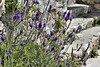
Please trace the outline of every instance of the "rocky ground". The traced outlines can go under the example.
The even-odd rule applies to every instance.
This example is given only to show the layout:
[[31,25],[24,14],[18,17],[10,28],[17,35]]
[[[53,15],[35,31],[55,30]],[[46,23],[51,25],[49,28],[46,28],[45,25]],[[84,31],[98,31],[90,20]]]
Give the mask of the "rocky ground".
[[[82,27],[82,31],[76,35],[77,37],[77,38],[72,44],[71,46],[70,44],[70,47],[67,52],[69,52],[70,54],[72,47],[75,49],[78,43],[79,46],[80,45],[81,45],[82,42],[83,44],[83,45],[82,49],[86,49],[87,45],[88,47],[88,43],[89,41],[91,45],[91,49],[90,47],[88,53],[90,52],[92,47],[94,46],[92,45],[99,45],[100,43],[100,21],[99,22],[100,18],[100,0],[82,0],[81,4],[75,4],[77,3],[73,0],[74,2],[74,3],[69,5],[68,7],[68,11],[69,9],[72,13],[73,20],[71,25],[70,27],[71,31],[73,28],[76,28],[80,25]],[[100,56],[96,57],[98,58],[89,58],[87,61],[87,66],[85,67],[100,67]],[[97,26],[92,25],[96,22],[95,21],[94,16],[98,21],[98,26]],[[80,54],[83,52],[81,51],[79,52],[73,52],[76,54]],[[100,54],[100,50],[98,50],[99,56]],[[84,67],[83,65],[82,67]]]

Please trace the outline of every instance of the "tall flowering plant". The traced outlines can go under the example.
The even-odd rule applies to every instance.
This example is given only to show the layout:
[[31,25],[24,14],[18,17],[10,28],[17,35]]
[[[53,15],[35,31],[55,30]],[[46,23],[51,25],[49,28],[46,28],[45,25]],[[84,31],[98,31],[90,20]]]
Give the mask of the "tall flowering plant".
[[[52,26],[53,30],[52,30],[48,33],[43,30],[47,27],[47,22],[49,25],[49,23],[48,19],[45,23],[43,19],[46,14],[46,13],[51,14],[52,10],[52,5],[48,5],[50,4],[50,0],[48,0],[48,2],[46,5],[46,9],[45,7],[42,14],[40,11],[39,1],[37,0],[32,0],[30,3],[29,0],[25,0],[24,4],[22,5],[19,4],[17,0],[14,10],[13,8],[13,10],[12,14],[15,14],[12,16],[12,20],[10,20],[10,23],[6,23],[7,30],[6,34],[3,34],[2,32],[1,39],[1,43],[0,47],[1,53],[0,51],[0,56],[2,60],[0,60],[0,64],[5,67],[12,67],[16,66],[21,67],[59,67],[72,66],[74,55],[72,51],[71,55],[71,59],[69,58],[68,57],[66,61],[65,59],[63,62],[62,57],[63,57],[61,51],[65,49],[65,45],[70,44],[72,43],[75,38],[75,36],[74,35],[79,32],[80,28],[76,29],[78,30],[73,29],[73,31],[69,32],[67,32],[68,29],[71,23],[72,19],[70,15],[70,11],[68,12],[64,12],[64,14],[63,15],[58,17],[55,21],[54,25]],[[84,56],[82,56],[82,58],[78,55],[77,57],[78,59],[80,58],[83,62]],[[67,27],[65,24],[67,21],[71,21],[70,22]],[[67,54],[65,50],[65,55],[69,55],[70,57],[70,54]],[[85,61],[84,64],[86,65]],[[67,47],[66,49],[68,49]],[[73,52],[73,49],[72,50]]]

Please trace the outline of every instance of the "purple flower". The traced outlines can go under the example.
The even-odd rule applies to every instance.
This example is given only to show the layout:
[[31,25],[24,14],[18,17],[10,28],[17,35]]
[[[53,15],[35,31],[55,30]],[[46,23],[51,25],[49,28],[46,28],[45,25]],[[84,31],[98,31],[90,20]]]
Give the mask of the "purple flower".
[[39,63],[38,60],[36,64],[38,67]]
[[39,1],[36,1],[37,4],[39,4]]
[[41,21],[38,25],[38,28],[41,29],[42,29],[42,23]]
[[58,60],[60,56],[57,56],[56,60],[57,59]]
[[35,28],[38,29],[38,25],[36,25]]
[[32,21],[34,21],[34,17],[32,17]]
[[6,39],[4,35],[2,35],[1,38],[2,41],[4,42]]
[[32,2],[36,3],[36,1],[35,0]]
[[50,51],[48,50],[50,49],[46,49],[46,52]]
[[67,22],[69,18],[67,17],[65,17],[65,19]]
[[90,42],[87,44],[90,45]]
[[55,46],[54,45],[51,49],[51,51],[55,50]]
[[48,34],[47,35],[46,33],[45,38],[48,38]]
[[43,45],[45,48],[45,44],[46,44],[44,40]]
[[66,33],[66,29],[64,29],[63,32],[64,35]]
[[50,5],[49,8],[50,10],[52,7],[52,5]]
[[63,47],[60,49],[63,50],[65,48]]
[[76,33],[77,35],[78,31],[77,29],[75,33]]
[[77,55],[77,59],[81,58],[80,57],[80,55]]
[[67,12],[65,11],[63,15],[64,18]]
[[68,18],[70,18],[70,13],[71,15],[70,10],[67,15]]
[[50,33],[52,37],[54,35],[54,31],[52,31]]
[[20,19],[20,15],[17,15],[17,19]]
[[67,12],[66,10],[64,13],[64,16]]
[[36,17],[38,17],[40,13],[38,11],[36,14]]
[[30,6],[28,5],[30,4],[26,3],[26,7]]
[[24,46],[26,44],[23,42],[19,45]]
[[49,8],[48,12],[51,13],[51,10]]
[[24,11],[21,11],[21,16],[25,15],[24,14]]
[[26,19],[23,17],[22,16],[21,21],[24,21]]
[[0,65],[1,63],[1,56],[0,58]]
[[29,8],[31,8],[30,4],[29,3]]
[[17,9],[17,5],[15,8],[15,12]]
[[73,29],[73,32],[75,32],[75,29]]
[[82,26],[78,26],[78,29],[82,28],[80,27]]
[[58,36],[56,37],[55,37],[54,41],[57,41],[58,40]]
[[17,17],[17,16],[16,13],[13,17],[14,21]]
[[17,5],[18,1],[18,0],[16,2]]
[[11,50],[8,52],[11,54],[13,54],[13,51]]
[[46,27],[46,23],[42,24],[45,26],[43,27]]
[[63,14],[63,17],[65,17],[65,14]]
[[71,38],[73,35],[73,33],[70,33],[67,38]]
[[39,20],[41,19],[38,17],[36,17],[37,22]]
[[31,29],[33,26],[33,24],[31,22],[30,25]]
[[87,64],[86,65],[86,60],[84,60],[83,65],[86,66]]
[[60,42],[60,46],[61,45],[64,43]]
[[72,18],[70,16],[70,21],[72,21]]
[[64,45],[66,45],[66,40],[64,40]]

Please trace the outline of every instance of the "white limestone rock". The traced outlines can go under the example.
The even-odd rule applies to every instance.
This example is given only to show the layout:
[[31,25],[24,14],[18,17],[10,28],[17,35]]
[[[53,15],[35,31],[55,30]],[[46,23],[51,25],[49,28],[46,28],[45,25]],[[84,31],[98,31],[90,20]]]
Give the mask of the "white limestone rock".
[[5,1],[6,0],[0,0],[0,16],[1,18],[2,14],[5,10],[5,5],[4,7]]

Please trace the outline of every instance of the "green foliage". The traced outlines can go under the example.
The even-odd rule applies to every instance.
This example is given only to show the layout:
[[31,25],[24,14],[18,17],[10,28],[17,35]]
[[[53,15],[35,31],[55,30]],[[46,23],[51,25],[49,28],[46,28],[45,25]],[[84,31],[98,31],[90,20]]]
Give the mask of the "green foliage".
[[83,1],[81,0],[76,0],[76,3],[83,3]]
[[16,4],[16,1],[18,0],[6,0],[5,3],[6,10],[9,11],[14,12],[11,10],[13,10]]
[[96,48],[93,48],[91,51],[89,56],[92,58],[94,58],[98,56],[99,56],[99,55]]

